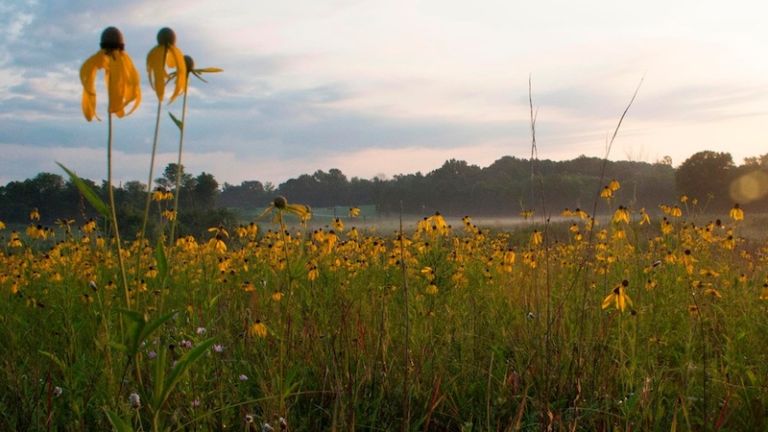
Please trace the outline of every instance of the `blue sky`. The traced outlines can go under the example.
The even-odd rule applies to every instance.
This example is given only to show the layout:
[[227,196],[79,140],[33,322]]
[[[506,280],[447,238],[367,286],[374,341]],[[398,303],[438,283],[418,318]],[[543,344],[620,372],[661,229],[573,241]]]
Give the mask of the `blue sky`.
[[[99,33],[110,24],[120,28],[144,81],[144,102],[134,115],[116,122],[116,178],[146,180],[156,102],[146,80],[144,60],[160,27],[169,26],[178,33],[178,46],[201,66],[221,66],[226,72],[210,77],[208,85],[194,80],[190,95],[184,162],[191,172],[212,172],[221,183],[252,179],[276,182],[318,169],[339,168],[349,176],[369,177],[432,170],[451,157],[486,166],[503,155],[526,157],[530,154],[527,95],[528,76],[532,74],[540,158],[566,159],[580,155],[603,156],[607,138],[641,77],[646,78],[610,157],[653,162],[669,154],[677,165],[694,152],[705,149],[731,152],[736,160],[768,152],[768,71],[766,9],[760,2],[725,3],[705,1],[537,1],[354,1],[119,1],[0,1],[0,183],[29,177],[41,171],[59,172],[57,160],[89,178],[105,177],[105,122],[86,123],[80,110],[79,66],[98,49]],[[177,132],[166,116],[161,128],[159,168],[175,159]],[[178,115],[182,107],[178,100],[169,109]],[[106,108],[101,96],[98,109]]]

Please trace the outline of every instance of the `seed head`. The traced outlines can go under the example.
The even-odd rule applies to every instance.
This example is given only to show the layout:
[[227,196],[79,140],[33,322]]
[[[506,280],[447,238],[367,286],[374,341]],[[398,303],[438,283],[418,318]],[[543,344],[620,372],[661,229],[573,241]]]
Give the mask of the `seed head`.
[[285,209],[287,205],[287,200],[286,198],[282,196],[277,196],[279,197],[274,198],[273,203],[274,207],[280,209]]
[[114,27],[108,27],[102,32],[101,36],[100,47],[105,50],[118,50],[122,51],[125,47],[124,39],[122,34],[118,28]]
[[165,28],[160,29],[157,35],[157,39],[158,45],[168,46],[175,45],[176,40],[176,36],[174,31],[167,27],[163,27]]

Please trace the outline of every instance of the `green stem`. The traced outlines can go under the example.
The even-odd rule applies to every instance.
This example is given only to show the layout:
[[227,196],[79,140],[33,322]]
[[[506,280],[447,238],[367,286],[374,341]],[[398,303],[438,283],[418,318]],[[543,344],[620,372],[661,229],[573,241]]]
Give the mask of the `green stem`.
[[[160,119],[162,105],[162,101],[160,98],[158,102],[152,149],[147,186],[147,193],[143,217],[142,226],[138,237],[139,245],[139,249],[137,253],[136,268],[136,278],[138,282],[141,269],[141,260],[143,255],[144,245],[144,241],[151,203],[152,195],[152,187],[157,146],[159,133]],[[163,64],[165,64],[167,53],[167,46],[164,50],[163,60]]]
[[169,251],[174,243],[174,239],[176,223],[180,216],[179,205],[179,199],[181,188],[182,164],[182,156],[183,144],[186,116],[186,112],[188,93],[189,76],[188,75],[185,85],[182,108],[182,112],[180,132],[178,154],[175,192],[174,197],[174,206],[173,210],[176,216],[171,222],[171,225],[169,239]]
[[118,225],[114,195],[112,184],[112,144],[113,140],[112,135],[112,113],[108,114],[108,145],[107,164],[108,196],[110,205],[112,224],[116,246],[117,255],[126,302],[127,309],[131,308],[130,298],[126,273],[122,253],[122,249]]

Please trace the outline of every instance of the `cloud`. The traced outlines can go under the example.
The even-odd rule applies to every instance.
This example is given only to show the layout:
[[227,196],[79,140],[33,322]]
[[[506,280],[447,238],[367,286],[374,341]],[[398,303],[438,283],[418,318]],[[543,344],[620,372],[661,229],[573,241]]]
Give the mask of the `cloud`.
[[[677,162],[703,147],[733,151],[736,158],[764,152],[768,59],[756,55],[768,40],[747,30],[757,26],[761,15],[702,4],[693,14],[688,7],[653,0],[628,14],[626,6],[592,3],[547,2],[524,8],[512,2],[492,1],[471,9],[459,1],[389,2],[346,0],[295,3],[188,0],[182,8],[174,1],[143,0],[131,2],[73,0],[0,2],[0,146],[14,156],[0,160],[3,179],[32,177],[39,169],[55,170],[55,157],[66,158],[96,178],[103,177],[105,124],[84,122],[80,108],[79,66],[98,49],[99,34],[108,25],[118,26],[126,36],[127,48],[143,75],[143,56],[154,44],[156,31],[167,24],[178,31],[180,46],[202,66],[221,66],[226,72],[210,76],[209,85],[192,80],[185,142],[190,168],[208,171],[225,180],[260,179],[275,181],[335,165],[361,177],[407,169],[432,170],[449,158],[463,158],[481,164],[506,154],[526,157],[529,153],[527,79],[533,72],[533,98],[538,111],[539,156],[557,158],[603,154],[605,142],[642,74],[647,78],[622,130],[613,155],[652,158],[670,153]],[[115,123],[115,146],[125,178],[142,179],[148,159],[156,103],[145,81],[143,104],[136,113]],[[159,152],[172,161],[179,133],[163,113]],[[167,108],[179,116],[180,100]],[[103,110],[105,97],[99,93],[99,108]]]

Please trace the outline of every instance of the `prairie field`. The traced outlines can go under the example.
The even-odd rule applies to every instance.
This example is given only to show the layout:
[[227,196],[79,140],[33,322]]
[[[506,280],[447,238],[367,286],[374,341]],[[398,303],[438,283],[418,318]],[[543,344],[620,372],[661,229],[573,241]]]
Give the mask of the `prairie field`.
[[[258,224],[211,227],[208,237],[182,236],[171,245],[123,239],[119,261],[114,242],[93,220],[52,231],[31,222],[25,233],[4,229],[0,261],[0,355],[0,429],[5,430],[329,430],[501,430],[765,430],[768,425],[768,362],[764,348],[768,342],[768,247],[758,234],[765,218],[736,211],[720,215],[703,215],[683,204],[662,205],[657,216],[604,204],[612,212],[596,221],[585,212],[564,211],[556,223],[528,213],[512,226],[490,228],[467,217],[447,222],[439,213],[388,225],[388,229],[357,228],[355,216],[340,217],[327,226],[303,225],[278,198],[270,209],[273,218]],[[122,284],[120,260],[127,276]]]

